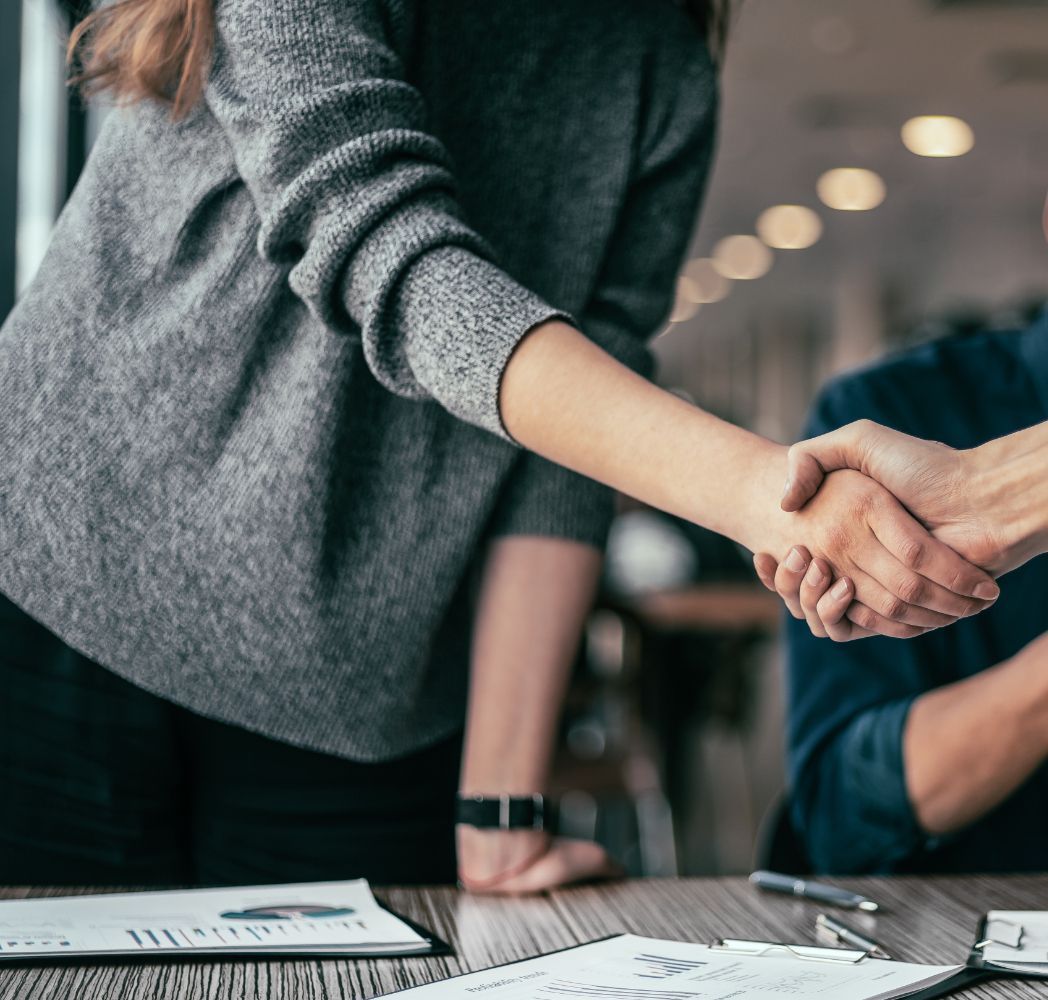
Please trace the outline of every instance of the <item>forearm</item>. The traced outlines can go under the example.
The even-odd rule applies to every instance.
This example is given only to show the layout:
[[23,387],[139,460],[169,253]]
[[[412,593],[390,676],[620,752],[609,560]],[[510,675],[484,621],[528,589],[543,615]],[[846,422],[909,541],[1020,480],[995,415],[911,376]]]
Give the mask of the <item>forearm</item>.
[[765,527],[778,514],[777,504],[785,469],[785,448],[721,420],[652,385],[617,362],[572,327],[551,323],[537,329],[520,344],[504,374],[500,399],[501,415],[509,433],[525,447],[663,510],[688,519],[755,549],[767,539],[755,537],[757,524]]
[[535,537],[505,537],[492,544],[485,569],[475,627],[466,740],[461,782],[463,792],[486,794],[526,794],[545,791],[558,720],[568,677],[599,578],[601,555],[594,547],[559,539]]
[[1007,553],[1008,569],[1016,566],[1038,554],[1048,551],[1048,421],[988,443],[967,453],[966,458],[970,472],[970,497],[978,512],[992,525],[1002,547]]
[[913,702],[904,733],[905,779],[911,803],[920,825],[932,835],[955,831],[978,819],[1008,797],[1045,760],[1048,750],[1048,646],[1043,637],[1013,658],[971,678],[932,691]]

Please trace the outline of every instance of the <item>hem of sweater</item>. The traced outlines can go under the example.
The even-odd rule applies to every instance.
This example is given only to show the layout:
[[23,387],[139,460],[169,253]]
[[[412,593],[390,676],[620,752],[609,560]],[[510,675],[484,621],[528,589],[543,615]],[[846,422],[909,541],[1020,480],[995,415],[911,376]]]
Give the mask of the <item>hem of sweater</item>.
[[534,494],[525,494],[523,502],[500,514],[492,524],[489,535],[493,538],[525,536],[563,539],[591,546],[604,551],[613,518],[612,490],[591,480],[557,469],[540,471],[548,472],[547,481],[537,483]]
[[[106,643],[89,628],[62,625],[36,602],[27,600],[14,580],[6,575],[0,577],[0,593],[71,649],[143,691],[203,718],[235,727],[254,734],[301,749],[366,764],[390,762],[424,750],[464,730],[465,719],[445,723],[428,732],[421,739],[404,744],[387,744],[387,748],[379,751],[363,750],[333,736],[321,735],[314,739],[305,738],[292,727],[256,723],[238,716],[236,712],[222,710],[203,697],[198,700],[143,680],[133,665],[106,650]],[[414,727],[405,726],[405,731],[415,733]]]

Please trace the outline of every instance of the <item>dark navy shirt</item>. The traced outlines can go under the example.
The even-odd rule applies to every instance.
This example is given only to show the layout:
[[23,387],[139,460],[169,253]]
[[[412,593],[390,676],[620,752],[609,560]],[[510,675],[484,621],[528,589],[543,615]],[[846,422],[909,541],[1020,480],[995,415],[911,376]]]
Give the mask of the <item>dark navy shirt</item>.
[[[903,728],[911,703],[925,692],[970,677],[1014,655],[1048,628],[1048,556],[1042,555],[1000,579],[1002,595],[991,610],[914,640],[867,639],[843,645],[812,637],[804,623],[788,620],[789,762],[794,821],[817,873],[1011,871],[1048,870],[1048,764],[1044,764],[1006,801],[964,830],[942,838],[928,838],[918,826],[905,789],[902,747]],[[864,417],[915,435],[965,449],[1048,419],[1048,312],[1026,332],[994,332],[930,343],[833,382],[818,399],[808,433],[819,434]]]

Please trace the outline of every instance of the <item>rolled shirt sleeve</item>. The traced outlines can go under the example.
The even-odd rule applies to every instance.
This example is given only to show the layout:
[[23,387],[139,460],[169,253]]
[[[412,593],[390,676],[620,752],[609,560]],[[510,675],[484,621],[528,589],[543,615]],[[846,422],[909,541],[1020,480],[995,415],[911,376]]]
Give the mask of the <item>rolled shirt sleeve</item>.
[[915,695],[862,711],[807,759],[806,765],[794,776],[794,817],[813,865],[821,873],[890,873],[893,865],[925,844],[925,836],[916,822],[906,789],[902,742],[906,720]]
[[289,287],[328,328],[362,337],[365,356],[377,379],[392,392],[411,398],[433,398],[459,418],[506,437],[498,413],[498,382],[513,350],[528,330],[549,319],[571,319],[522,286],[497,266],[486,243],[463,219],[446,150],[427,129],[423,98],[404,78],[401,55],[411,31],[412,4],[399,0],[219,0],[216,6],[216,45],[205,100],[230,141],[237,165],[261,216],[257,248],[264,258],[290,266]]

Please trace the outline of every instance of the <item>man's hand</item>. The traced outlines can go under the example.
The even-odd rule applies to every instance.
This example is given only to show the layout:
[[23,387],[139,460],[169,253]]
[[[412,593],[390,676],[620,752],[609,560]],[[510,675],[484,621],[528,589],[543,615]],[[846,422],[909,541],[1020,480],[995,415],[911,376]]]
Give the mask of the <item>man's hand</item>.
[[837,469],[855,469],[883,484],[933,534],[971,562],[996,574],[1009,568],[1009,546],[987,510],[977,503],[976,481],[978,477],[972,452],[958,451],[940,443],[922,440],[890,429],[868,420],[859,420],[833,432],[796,444],[790,449],[788,479],[781,503],[784,511],[797,511],[815,495],[826,474]]
[[[764,583],[781,594],[795,617],[807,619],[816,635],[829,635],[842,640],[876,633],[907,639],[985,609],[997,597],[998,587],[988,575],[967,563],[944,543],[931,537],[884,487],[858,472],[847,470],[830,473],[815,497],[798,513],[768,517],[765,531],[793,540],[795,547],[782,546],[781,589],[775,584],[778,559],[760,555],[756,562]],[[803,605],[800,583],[815,554],[816,568],[826,579],[811,583],[803,598],[810,599],[816,589],[820,597],[835,577],[845,581],[841,586],[847,590],[850,623],[831,629],[817,615],[808,613]]]
[[813,635],[840,643],[877,634],[849,620],[847,616],[854,599],[854,586],[849,578],[843,577],[835,582],[831,568],[822,560],[813,560],[806,547],[796,546],[781,564],[766,552],[755,555],[754,564],[759,577],[766,587],[782,597],[793,617],[806,621]]
[[459,877],[462,887],[473,893],[512,896],[532,894],[572,883],[619,877],[624,873],[600,845],[590,841],[553,837],[540,831],[522,830],[481,830],[461,825],[458,829]]

